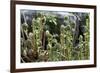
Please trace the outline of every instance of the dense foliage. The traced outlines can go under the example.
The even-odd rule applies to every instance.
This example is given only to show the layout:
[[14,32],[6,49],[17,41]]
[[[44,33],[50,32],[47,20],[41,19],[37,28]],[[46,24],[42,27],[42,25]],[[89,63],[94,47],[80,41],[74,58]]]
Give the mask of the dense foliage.
[[[58,15],[48,12],[44,13],[46,12],[39,11],[33,19],[32,17],[32,23],[31,25],[26,22],[25,21],[22,25],[21,23],[21,62],[33,62],[50,61],[60,61],[77,60],[85,60],[89,59],[90,52],[89,49],[89,40],[90,36],[89,29],[89,13],[87,18],[85,18],[85,22],[86,24],[84,25],[85,29],[85,32],[83,33],[85,36],[85,41],[83,41],[83,37],[81,34],[78,39],[79,41],[78,45],[74,46],[73,47],[73,42],[75,39],[74,37],[78,35],[74,35],[74,34],[76,30],[75,30],[77,23],[72,22],[69,18],[69,16],[65,15],[63,18],[63,22],[60,19]],[[76,15],[73,13],[69,13],[74,15]],[[30,32],[28,31],[31,30]],[[64,22],[64,24],[62,23]]]

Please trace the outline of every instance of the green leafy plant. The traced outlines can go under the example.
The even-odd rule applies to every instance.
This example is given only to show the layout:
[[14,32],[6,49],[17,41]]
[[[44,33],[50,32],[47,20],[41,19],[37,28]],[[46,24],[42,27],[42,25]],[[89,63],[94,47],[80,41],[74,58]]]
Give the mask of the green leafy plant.
[[[69,19],[69,16],[64,16],[63,18],[63,22],[64,20],[65,24],[61,24],[59,23],[60,19],[59,21],[59,16],[48,11],[48,12],[43,11],[39,11],[39,13],[38,11],[35,18],[32,18],[32,23],[31,28],[32,26],[31,30],[33,31],[29,32],[28,33],[29,28],[28,30],[29,24],[26,23],[22,24],[21,25],[21,61],[22,63],[27,62],[34,62],[51,61],[61,61],[78,60],[82,60],[89,59],[90,54],[89,45],[89,40],[90,36],[89,29],[89,13],[88,15],[86,19],[85,18],[86,22],[85,29],[86,29],[84,34],[85,36],[85,41],[81,40],[84,38],[81,36],[79,38],[79,42],[78,46],[74,47],[73,46],[73,40],[75,40],[74,37],[73,33],[75,32],[75,25],[78,25],[76,24]],[[73,14],[75,13],[70,13]]]

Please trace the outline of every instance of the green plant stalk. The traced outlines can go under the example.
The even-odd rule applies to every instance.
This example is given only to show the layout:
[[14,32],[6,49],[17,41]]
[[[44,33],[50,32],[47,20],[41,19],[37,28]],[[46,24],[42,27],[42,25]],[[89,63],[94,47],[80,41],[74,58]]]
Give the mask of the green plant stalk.
[[[86,48],[85,53],[86,51],[85,55],[85,59],[88,59],[89,57],[89,53],[90,55],[89,50],[89,30],[88,30],[87,30],[86,34],[87,34],[85,38],[86,41],[85,42],[87,45],[84,47]],[[86,19],[86,23],[87,29],[90,29],[89,28],[89,19]]]
[[[33,43],[34,47],[33,50],[37,49],[36,45],[36,41],[35,36],[36,38],[35,34],[36,36],[35,29],[35,24],[34,26],[35,22],[34,21],[36,20],[32,20],[32,25],[33,37]],[[34,52],[33,51],[33,53],[34,53]]]
[[62,28],[60,28],[61,34],[60,33],[60,37],[61,49],[61,53],[64,54],[64,47],[63,49],[64,45],[63,40],[64,42],[63,32]]

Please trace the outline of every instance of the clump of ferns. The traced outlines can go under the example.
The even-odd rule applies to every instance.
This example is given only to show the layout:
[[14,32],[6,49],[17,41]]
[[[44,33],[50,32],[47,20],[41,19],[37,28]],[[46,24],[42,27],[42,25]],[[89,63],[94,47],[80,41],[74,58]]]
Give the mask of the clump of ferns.
[[65,27],[65,25],[61,25],[60,32],[61,30],[60,38],[60,42],[62,47],[63,55],[65,56],[65,60],[71,60],[72,58],[72,54],[71,56],[72,52],[73,45],[72,47],[73,44],[72,43],[73,38],[72,33],[72,26],[69,24],[71,23],[67,24]]
[[39,13],[39,16],[35,19],[32,20],[32,25],[34,37],[35,45],[36,50],[37,48],[39,59],[39,61],[47,61],[48,59],[48,51],[46,50],[44,50],[44,46],[43,48],[41,40],[42,38],[45,39],[42,37],[43,31],[44,33],[44,28],[46,20],[45,15],[42,14],[44,13]]
[[85,27],[85,31],[84,35],[85,37],[85,41],[83,41],[83,37],[81,35],[79,38],[79,45],[75,48],[79,50],[76,50],[73,52],[77,54],[74,54],[74,59],[81,60],[89,59],[90,52],[89,49],[89,40],[90,36],[89,29],[89,19],[90,18],[86,19],[86,26],[83,27]]
[[[72,43],[73,38],[74,26],[75,24],[74,23],[69,21],[67,17],[65,17],[65,21],[67,20],[70,22],[66,25],[64,25],[62,24],[60,28],[60,36],[56,34],[51,34],[49,30],[47,28],[45,31],[46,35],[48,38],[47,37],[48,42],[47,46],[47,50],[43,50],[44,48],[43,49],[41,40],[42,36],[42,32],[44,32],[44,27],[50,24],[46,24],[46,20],[47,21],[51,23],[56,26],[57,24],[55,16],[50,15],[48,16],[47,16],[42,13],[38,13],[40,14],[36,17],[38,18],[33,18],[32,23],[32,29],[33,31],[29,33],[28,32],[28,28],[27,30],[28,24],[26,23],[22,24],[21,27],[22,36],[21,39],[21,46],[22,54],[25,56],[22,58],[26,57],[28,60],[29,61],[55,61],[72,60],[76,60],[87,59],[89,54],[89,42],[88,44],[89,40],[89,32],[88,27],[89,29],[89,24],[87,20],[87,24],[86,28],[87,33],[85,33],[85,40],[87,41],[83,42],[82,39],[81,35],[79,39],[80,42],[78,47],[75,47],[73,47],[73,41]],[[54,37],[56,36],[60,37],[60,42],[58,42],[58,40]],[[86,51],[85,55],[84,56],[84,52],[83,48],[88,48],[84,50]],[[26,34],[27,40],[25,40],[25,38],[24,34]],[[38,59],[36,59],[37,53],[38,55]],[[77,49],[78,48],[79,50],[75,50],[75,48]],[[25,61],[22,59],[23,63]],[[51,45],[53,44],[55,43],[55,45]],[[85,47],[84,45],[85,43]]]
[[61,52],[60,51],[61,47],[60,43],[58,43],[57,39],[54,37],[59,36],[57,34],[53,34],[53,36],[47,29],[46,34],[47,38],[48,37],[47,41],[48,39],[48,43],[47,47],[49,56],[48,61],[60,61],[61,59]]

